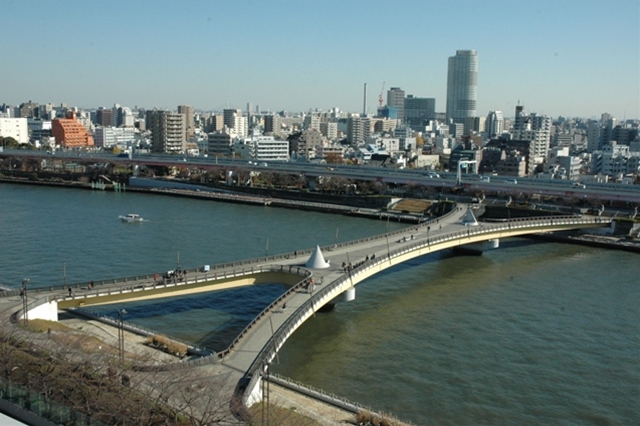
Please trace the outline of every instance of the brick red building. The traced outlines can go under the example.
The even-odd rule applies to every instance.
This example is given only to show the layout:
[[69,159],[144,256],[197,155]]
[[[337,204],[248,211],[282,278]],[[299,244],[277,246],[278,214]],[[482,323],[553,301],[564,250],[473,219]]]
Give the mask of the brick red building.
[[85,147],[90,147],[94,146],[94,140],[85,127],[77,121],[74,112],[67,113],[67,118],[61,119],[56,119],[52,120],[52,136],[54,137],[57,144],[64,148]]

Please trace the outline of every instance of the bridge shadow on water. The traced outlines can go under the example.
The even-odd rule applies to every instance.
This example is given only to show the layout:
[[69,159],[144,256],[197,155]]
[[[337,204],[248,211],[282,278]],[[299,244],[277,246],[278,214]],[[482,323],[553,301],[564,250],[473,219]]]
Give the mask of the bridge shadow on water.
[[114,318],[118,318],[118,311],[123,308],[127,312],[124,318],[126,322],[144,327],[197,346],[204,347],[218,351],[226,348],[245,326],[271,302],[287,290],[286,284],[270,283],[177,297],[91,307],[91,311]]

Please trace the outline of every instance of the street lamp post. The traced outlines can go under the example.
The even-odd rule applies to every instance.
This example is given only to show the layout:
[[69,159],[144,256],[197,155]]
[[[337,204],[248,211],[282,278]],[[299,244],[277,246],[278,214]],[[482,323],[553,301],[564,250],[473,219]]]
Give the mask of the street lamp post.
[[123,309],[118,311],[119,318],[118,329],[119,358],[122,364],[124,364],[124,326],[123,317],[127,312]]
[[27,286],[30,281],[31,280],[27,278],[23,278],[22,281],[22,296],[23,308],[23,312],[24,326],[28,325],[28,305],[27,290]]

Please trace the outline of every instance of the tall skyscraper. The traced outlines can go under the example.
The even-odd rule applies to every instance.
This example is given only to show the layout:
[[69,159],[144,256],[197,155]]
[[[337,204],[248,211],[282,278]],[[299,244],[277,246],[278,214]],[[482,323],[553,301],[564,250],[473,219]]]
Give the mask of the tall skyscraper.
[[404,122],[405,114],[404,116],[405,104],[405,91],[397,87],[393,87],[388,90],[387,95],[387,106],[391,108],[391,107],[395,107],[397,112],[397,118],[400,123]]
[[447,121],[451,119],[457,122],[462,122],[466,117],[476,117],[477,89],[478,57],[476,50],[457,50],[455,56],[449,57],[448,62],[447,96],[446,111],[446,117]]

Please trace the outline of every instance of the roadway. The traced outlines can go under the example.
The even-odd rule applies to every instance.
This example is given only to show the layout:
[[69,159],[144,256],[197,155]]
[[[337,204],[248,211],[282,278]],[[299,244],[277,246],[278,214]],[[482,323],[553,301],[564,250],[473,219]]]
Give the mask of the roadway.
[[[54,159],[87,164],[114,164],[196,168],[206,170],[223,170],[269,173],[283,173],[316,178],[320,176],[338,177],[353,180],[379,181],[391,185],[412,185],[449,188],[458,187],[457,174],[453,172],[441,172],[434,174],[421,169],[402,169],[373,167],[362,165],[341,165],[294,162],[257,162],[231,158],[156,154],[133,154],[131,158],[117,156],[113,154],[88,151],[56,151],[50,154],[44,151],[26,150],[6,150],[0,153],[0,158],[27,158],[50,160]],[[586,198],[610,201],[618,201],[640,204],[640,185],[616,183],[586,183],[584,188],[574,186],[574,181],[541,179],[533,177],[520,177],[514,180],[512,176],[502,176],[484,175],[484,181],[478,174],[462,174],[460,184],[471,191],[492,193],[501,192],[514,195],[523,194],[535,194],[567,198]]]

